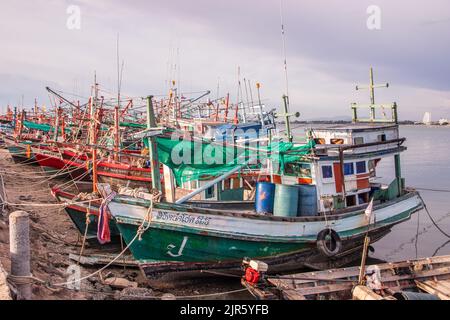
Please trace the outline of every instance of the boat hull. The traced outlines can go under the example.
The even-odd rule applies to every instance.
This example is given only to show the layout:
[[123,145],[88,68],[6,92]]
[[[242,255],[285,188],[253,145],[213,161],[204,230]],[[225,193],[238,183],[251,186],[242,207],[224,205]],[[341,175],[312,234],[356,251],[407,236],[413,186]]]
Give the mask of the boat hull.
[[86,180],[87,172],[85,167],[61,157],[59,153],[55,151],[40,148],[32,150],[35,155],[36,160],[43,169],[45,171],[52,175],[57,172],[58,176],[64,178],[75,180],[79,180],[83,178]]
[[[208,210],[196,209],[192,207],[184,211],[176,211],[167,209],[164,204],[153,210],[151,223],[147,224],[148,230],[137,240],[131,244],[130,249],[146,274],[150,276],[168,271],[189,271],[207,269],[238,268],[245,256],[269,262],[272,266],[277,265],[283,266],[293,262],[297,268],[307,266],[322,269],[348,262],[348,257],[352,254],[358,253],[367,231],[367,222],[363,211],[351,212],[342,215],[330,216],[326,219],[322,217],[281,219],[245,214],[241,215],[228,212],[220,214],[208,214]],[[382,204],[375,209],[376,223],[371,226],[369,234],[373,237],[372,242],[376,241],[388,233],[393,226],[410,218],[412,213],[422,208],[422,203],[416,194],[410,194],[390,203]],[[135,237],[138,229],[144,220],[148,210],[143,202],[120,199],[109,204],[110,210],[125,241],[129,244]],[[323,229],[334,229],[340,236],[342,243],[342,252],[330,259],[319,252],[317,248],[317,236]]]
[[[65,211],[78,231],[83,236],[86,234],[86,239],[89,243],[97,245],[99,244],[97,237],[97,231],[99,211],[100,202],[92,202],[90,206],[89,203],[83,203],[73,204],[66,207]],[[69,202],[74,200],[77,196],[60,191],[57,189],[52,189],[52,193],[57,200],[61,202]],[[120,233],[114,219],[109,219],[109,224],[111,236],[111,243],[120,243]],[[89,211],[89,224],[87,224],[87,214]]]
[[18,143],[12,139],[8,137],[4,137],[4,141],[7,148],[15,164],[32,164],[37,166],[38,165],[34,155],[31,150],[31,146],[26,145],[21,143]]

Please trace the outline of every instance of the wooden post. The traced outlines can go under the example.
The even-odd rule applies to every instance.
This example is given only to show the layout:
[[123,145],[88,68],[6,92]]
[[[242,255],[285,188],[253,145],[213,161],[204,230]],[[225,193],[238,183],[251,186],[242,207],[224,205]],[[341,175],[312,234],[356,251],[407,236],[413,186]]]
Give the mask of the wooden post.
[[215,122],[218,122],[219,120],[219,112],[220,104],[218,101],[217,104],[215,118]]
[[397,185],[398,189],[398,193],[397,196],[401,196],[403,192],[402,187],[402,180],[401,165],[400,154],[398,154],[394,156],[395,166],[395,172]]
[[370,117],[371,121],[374,121],[375,119],[375,106],[374,108],[375,103],[375,99],[374,84],[373,69],[371,66],[370,71],[370,87],[369,85],[371,103],[370,112]]
[[288,139],[288,140],[291,144],[293,142],[293,138],[290,125],[290,117],[288,107],[289,104],[288,99],[289,99],[288,96],[284,95],[283,94],[284,108],[285,116],[286,128],[286,132]]
[[115,108],[114,119],[114,160],[117,161],[119,160],[119,153],[118,155],[120,148],[120,140],[119,121],[119,106],[116,106]]
[[[10,228],[10,247],[11,269],[11,275],[18,277],[27,277],[31,276],[30,265],[30,250],[29,227],[29,213],[22,211],[12,212],[9,218]],[[22,300],[31,300],[32,296],[31,283],[16,284]]]
[[225,108],[224,121],[226,123],[228,119],[229,103],[230,98],[230,94],[228,93],[227,95]]
[[[160,175],[159,161],[158,157],[157,148],[156,137],[149,137],[151,138],[146,138],[148,143],[149,149],[149,153],[151,164],[152,185],[153,189],[158,189],[156,190],[162,191]],[[157,127],[156,122],[155,116],[153,108],[153,96],[147,96],[147,129],[149,130]]]
[[60,108],[59,106],[56,110],[55,124],[54,129],[54,136],[53,140],[56,142],[57,142],[58,136],[59,127],[60,117]]
[[370,243],[370,237],[367,235],[366,235],[363,248],[362,260],[361,261],[360,272],[358,281],[359,285],[363,285],[364,284],[365,270],[368,250]]
[[98,192],[98,179],[97,160],[98,162],[97,155],[97,132],[98,122],[100,118],[100,114],[101,110],[97,110],[94,117],[92,125],[92,145],[93,145],[92,149],[93,181],[93,191],[94,193]]
[[173,173],[171,169],[165,165],[163,165],[164,180],[164,184],[165,200],[167,202],[172,203],[176,201],[175,192],[175,184],[174,177]]
[[66,140],[65,129],[65,121],[63,115],[61,118],[61,134],[64,142]]
[[236,107],[235,112],[234,123],[235,125],[239,124],[239,104],[237,104]]

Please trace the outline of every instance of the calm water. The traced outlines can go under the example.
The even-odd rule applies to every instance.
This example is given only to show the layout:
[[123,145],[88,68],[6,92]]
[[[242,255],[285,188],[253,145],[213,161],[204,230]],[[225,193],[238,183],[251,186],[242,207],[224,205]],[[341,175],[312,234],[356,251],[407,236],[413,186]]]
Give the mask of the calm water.
[[[401,126],[400,130],[401,136],[406,137],[408,150],[402,154],[402,173],[406,180],[406,185],[417,188],[450,190],[450,127]],[[395,226],[390,234],[374,245],[376,250],[373,256],[382,259],[391,261],[419,257],[450,254],[450,240],[440,233],[434,226],[424,210],[414,214],[411,220]],[[433,218],[446,233],[450,235],[450,192],[436,192],[419,190]],[[379,171],[381,175],[389,170],[393,170],[393,160],[392,163],[384,165]],[[416,236],[419,232],[416,249]]]
[[[401,155],[402,173],[408,187],[431,189],[439,189],[450,190],[450,127],[400,126],[400,135],[407,138],[406,145],[409,149]],[[382,260],[393,261],[429,256],[450,254],[450,241],[436,229],[424,210],[414,214],[412,219],[394,227],[391,233],[374,245],[375,251],[371,256]],[[450,192],[436,192],[419,190],[433,218],[443,230],[450,234]],[[380,178],[379,182],[390,183],[388,176],[394,176],[394,160],[389,158],[382,161],[378,169],[377,174]],[[301,136],[305,128],[299,128],[294,131],[296,136]]]

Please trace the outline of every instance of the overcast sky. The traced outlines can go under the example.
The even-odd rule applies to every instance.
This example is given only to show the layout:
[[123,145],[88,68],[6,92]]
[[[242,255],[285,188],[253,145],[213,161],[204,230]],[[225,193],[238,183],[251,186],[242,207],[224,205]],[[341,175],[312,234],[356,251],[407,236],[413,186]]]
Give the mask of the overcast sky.
[[[262,83],[261,94],[266,104],[277,109],[281,104],[281,97],[285,90],[280,19],[280,0],[174,0],[168,1],[146,0],[87,0],[71,1],[55,0],[13,1],[1,0],[0,15],[1,62],[0,75],[0,105],[4,112],[6,104],[18,105],[23,94],[26,105],[32,105],[36,96],[41,104],[49,104],[45,86],[87,97],[96,70],[101,87],[112,92],[117,87],[116,38],[120,34],[121,57],[124,61],[123,92],[131,96],[157,95],[167,93],[167,80],[180,80],[179,86],[183,92],[210,90],[215,99],[219,82],[220,95],[230,92],[234,100],[237,92],[237,68],[241,67],[241,77]],[[450,118],[450,2],[446,0],[413,1],[357,0],[283,0],[291,107],[302,114],[303,119],[350,115],[350,102],[368,103],[369,99],[367,91],[355,91],[355,85],[369,83],[369,66],[374,66],[376,83],[390,82],[390,89],[377,89],[377,102],[398,102],[401,119],[421,119],[425,111],[431,111],[434,120],[444,117]],[[81,30],[67,29],[67,7],[77,4],[81,10]],[[369,30],[367,26],[367,9],[372,4],[381,8],[381,30]],[[178,71],[173,71],[175,63]]]

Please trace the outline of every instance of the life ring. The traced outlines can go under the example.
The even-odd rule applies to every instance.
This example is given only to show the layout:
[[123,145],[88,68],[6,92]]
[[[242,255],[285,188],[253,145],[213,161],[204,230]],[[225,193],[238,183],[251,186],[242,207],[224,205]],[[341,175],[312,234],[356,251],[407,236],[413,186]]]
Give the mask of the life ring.
[[317,239],[317,247],[319,251],[323,254],[328,257],[332,257],[337,255],[341,251],[342,247],[342,242],[337,232],[331,229],[324,229],[318,234]]

